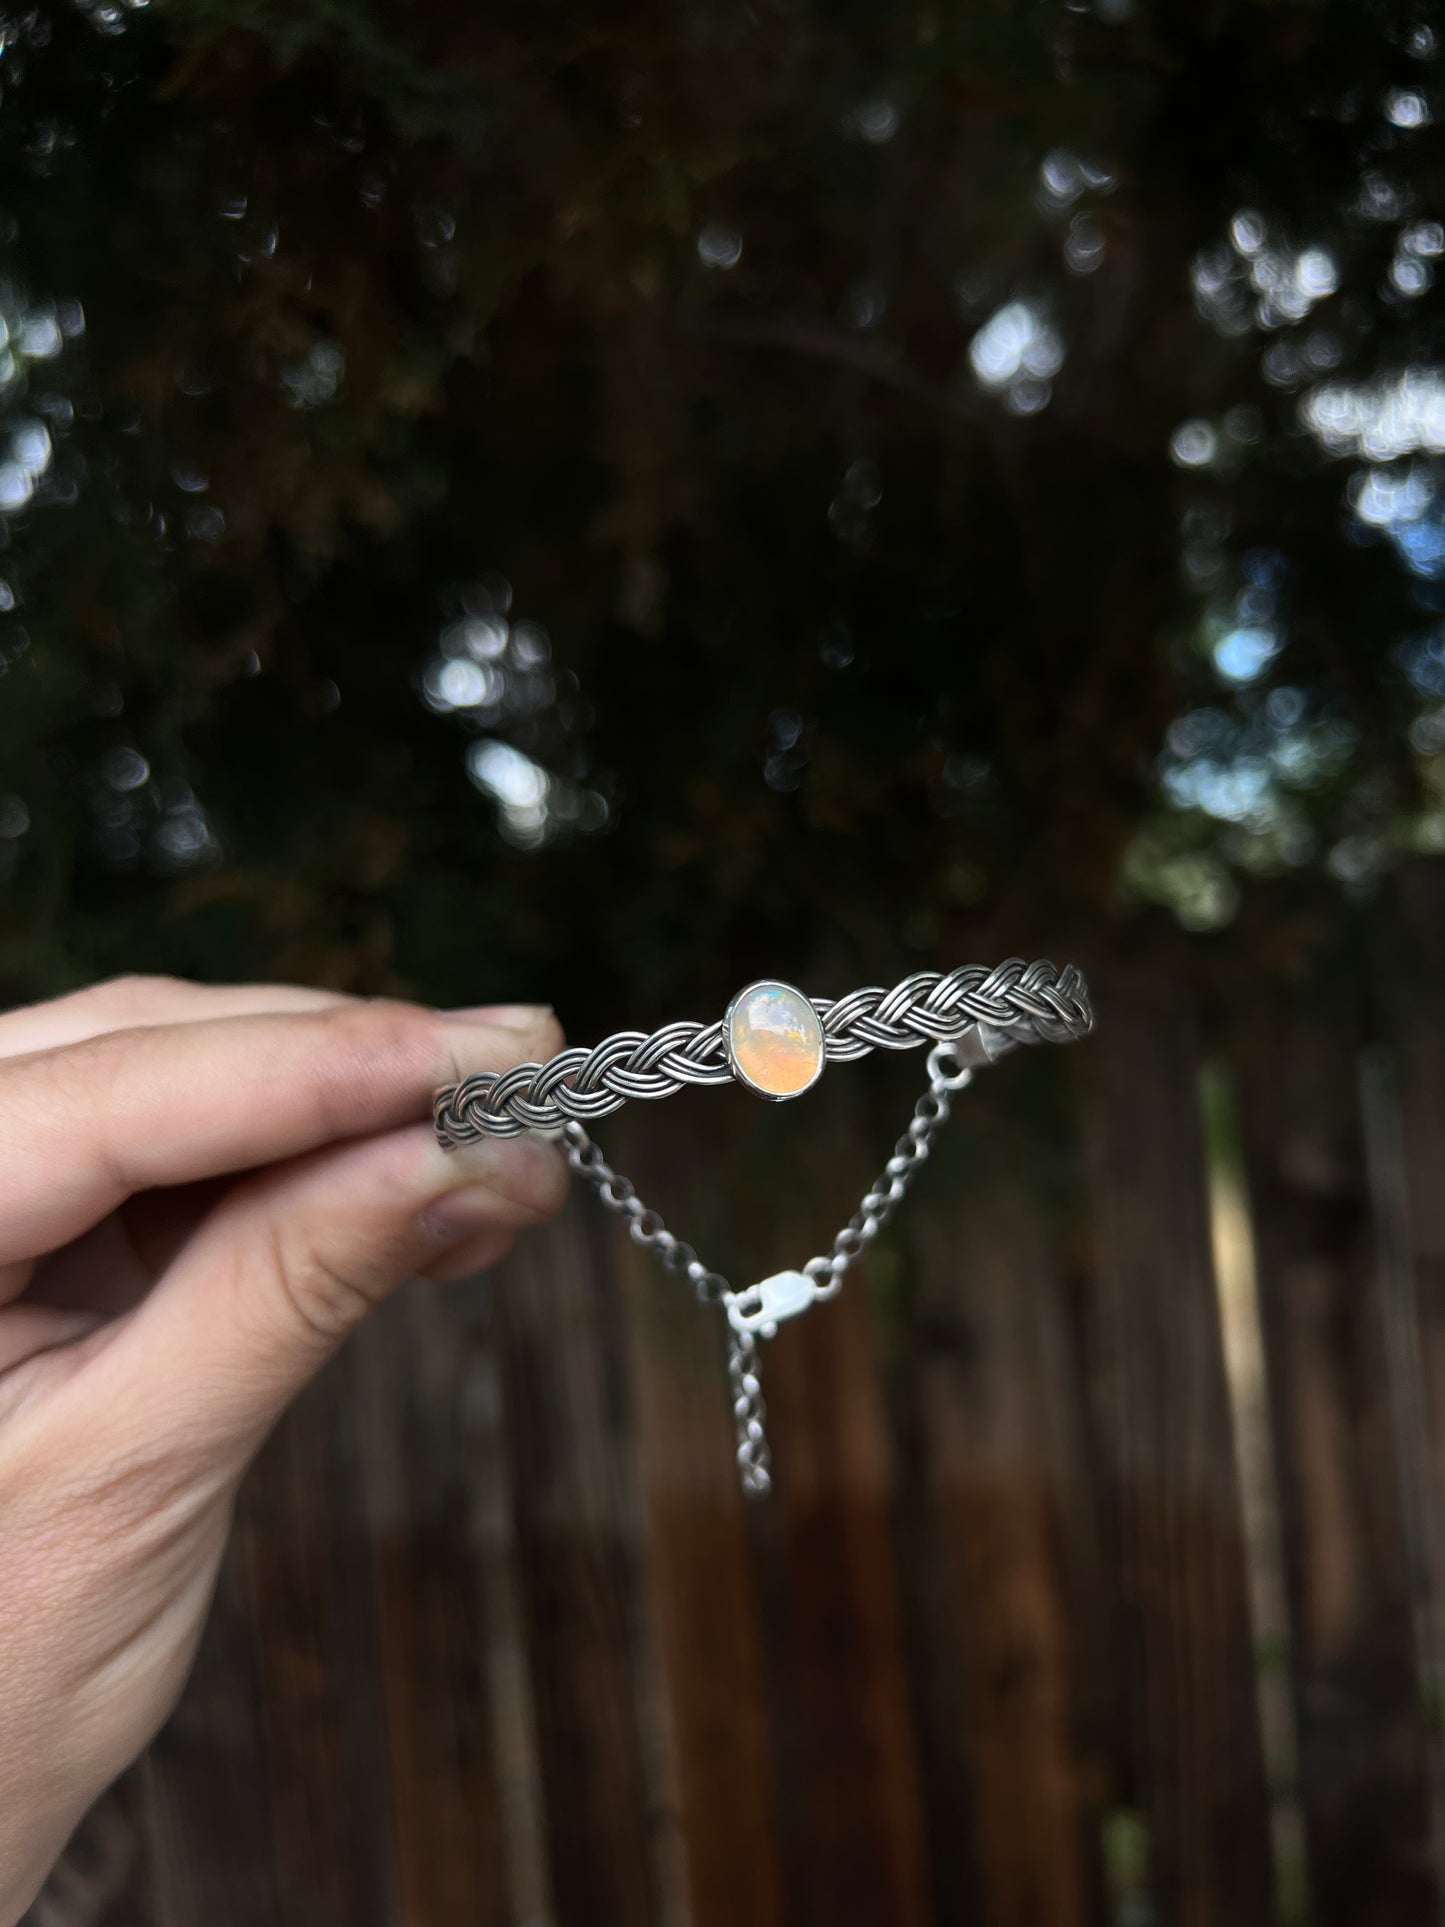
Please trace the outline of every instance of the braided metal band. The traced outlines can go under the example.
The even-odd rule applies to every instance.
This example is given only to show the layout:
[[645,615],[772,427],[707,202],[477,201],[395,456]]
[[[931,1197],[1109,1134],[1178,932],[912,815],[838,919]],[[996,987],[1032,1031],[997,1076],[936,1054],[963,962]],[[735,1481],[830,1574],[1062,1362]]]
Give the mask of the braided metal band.
[[[678,1020],[651,1033],[620,1031],[594,1048],[566,1048],[545,1064],[522,1063],[502,1073],[480,1072],[436,1093],[433,1116],[438,1138],[446,1148],[487,1137],[511,1137],[530,1130],[556,1133],[572,1122],[596,1120],[617,1110],[630,1099],[664,1099],[687,1085],[723,1085],[734,1081],[735,1073],[725,1045],[725,1019],[708,1024]],[[904,1050],[927,1044],[956,1044],[973,1031],[978,1063],[990,1061],[1020,1043],[1072,1041],[1092,1030],[1093,1015],[1086,983],[1076,967],[1010,959],[993,968],[966,965],[947,973],[915,972],[888,991],[866,987],[836,1001],[810,999],[821,1023],[826,1062],[856,1061],[875,1049]]]

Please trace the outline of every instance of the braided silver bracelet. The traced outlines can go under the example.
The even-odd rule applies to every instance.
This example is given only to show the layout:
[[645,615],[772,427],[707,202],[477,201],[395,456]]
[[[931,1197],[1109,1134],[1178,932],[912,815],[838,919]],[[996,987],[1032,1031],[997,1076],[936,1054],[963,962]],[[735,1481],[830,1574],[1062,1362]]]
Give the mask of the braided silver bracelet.
[[[758,981],[738,993],[718,1023],[675,1022],[650,1033],[618,1032],[594,1048],[564,1049],[545,1064],[523,1063],[503,1072],[478,1073],[436,1092],[433,1121],[443,1147],[530,1131],[563,1140],[571,1168],[592,1186],[604,1206],[627,1219],[634,1242],[655,1252],[669,1271],[686,1275],[701,1303],[722,1304],[728,1323],[728,1359],[741,1483],[749,1495],[764,1495],[772,1485],[756,1341],[774,1336],[779,1323],[836,1294],[848,1269],[892,1216],[951,1113],[952,1095],[970,1082],[974,1071],[1024,1043],[1073,1041],[1094,1027],[1088,989],[1078,969],[1011,959],[991,969],[976,966],[910,975],[889,991],[867,987],[831,1003],[774,980]],[[928,1085],[885,1167],[827,1253],[737,1292],[697,1257],[607,1164],[584,1125],[634,1099],[664,1099],[687,1085],[739,1084],[768,1099],[787,1100],[813,1087],[827,1063],[855,1061],[875,1049],[902,1050],[928,1044]]]

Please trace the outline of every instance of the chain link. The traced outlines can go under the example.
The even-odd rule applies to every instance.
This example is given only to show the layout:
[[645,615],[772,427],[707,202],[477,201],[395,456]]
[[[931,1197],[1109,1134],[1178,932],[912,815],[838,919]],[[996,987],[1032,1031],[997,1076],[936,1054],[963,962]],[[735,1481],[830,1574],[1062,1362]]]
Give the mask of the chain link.
[[[829,1255],[810,1258],[802,1268],[816,1299],[833,1298],[841,1288],[844,1275],[893,1216],[951,1114],[953,1095],[971,1082],[972,1070],[961,1065],[956,1050],[942,1043],[931,1050],[927,1061],[929,1083],[882,1173],[864,1195],[856,1212],[834,1238]],[[668,1272],[686,1276],[700,1303],[724,1305],[731,1313],[754,1317],[764,1306],[759,1286],[735,1292],[725,1277],[704,1265],[691,1245],[673,1235],[659,1214],[642,1203],[632,1183],[612,1168],[580,1121],[568,1120],[560,1133],[572,1170],[594,1190],[603,1207],[626,1220],[633,1242],[654,1253]],[[762,1497],[771,1489],[771,1466],[757,1344],[752,1330],[729,1315],[727,1368],[733,1400],[737,1463],[744,1492]]]
[[886,991],[869,987],[832,1002],[814,997],[826,1062],[854,1061],[875,1049],[906,1050],[928,1042],[928,1084],[890,1158],[826,1253],[738,1292],[680,1239],[604,1158],[583,1123],[609,1114],[631,1099],[668,1097],[686,1084],[728,1084],[735,1074],[722,1023],[676,1022],[651,1033],[618,1032],[593,1049],[565,1049],[546,1064],[519,1064],[502,1073],[478,1073],[435,1093],[434,1125],[442,1146],[533,1131],[561,1138],[572,1170],[595,1191],[603,1207],[626,1220],[630,1237],[673,1274],[686,1277],[700,1303],[721,1305],[728,1319],[727,1362],[741,1484],[750,1496],[768,1493],[772,1483],[757,1338],[773,1336],[778,1323],[839,1292],[844,1276],[897,1211],[951,1114],[953,1096],[971,1082],[973,1066],[986,1064],[1020,1043],[1063,1042],[1086,1035],[1094,1022],[1087,986],[1076,967],[1011,959],[991,969],[966,965],[947,974],[918,972]]
[[770,1451],[766,1435],[766,1410],[761,1391],[757,1342],[750,1333],[740,1332],[728,1324],[728,1372],[732,1393],[736,1443],[736,1461],[743,1490],[748,1497],[764,1497],[770,1492],[772,1484]]

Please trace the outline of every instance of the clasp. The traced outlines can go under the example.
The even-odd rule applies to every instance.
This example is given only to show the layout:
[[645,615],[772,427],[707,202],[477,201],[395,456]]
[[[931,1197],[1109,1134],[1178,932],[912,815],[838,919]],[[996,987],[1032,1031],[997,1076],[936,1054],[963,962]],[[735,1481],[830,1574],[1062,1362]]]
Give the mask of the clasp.
[[726,1312],[730,1323],[740,1335],[774,1337],[778,1323],[803,1313],[818,1297],[818,1288],[813,1278],[802,1272],[793,1270],[779,1273],[726,1300]]

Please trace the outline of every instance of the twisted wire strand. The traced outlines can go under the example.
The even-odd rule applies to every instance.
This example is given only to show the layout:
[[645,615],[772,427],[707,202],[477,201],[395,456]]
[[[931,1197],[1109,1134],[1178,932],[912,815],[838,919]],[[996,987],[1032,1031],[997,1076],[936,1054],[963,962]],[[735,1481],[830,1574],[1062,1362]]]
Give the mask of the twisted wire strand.
[[[529,1130],[557,1132],[570,1121],[589,1122],[614,1112],[630,1099],[664,1099],[688,1085],[723,1085],[735,1079],[724,1043],[725,1022],[704,1024],[682,1020],[650,1032],[620,1031],[593,1048],[570,1047],[543,1064],[523,1063],[501,1073],[481,1072],[436,1092],[433,1115],[438,1139],[447,1148],[488,1137],[513,1137]],[[1067,1042],[1086,1036],[1094,1022],[1087,984],[1076,967],[1010,959],[994,967],[964,965],[948,973],[916,972],[887,991],[865,987],[837,1000],[811,999],[822,1025],[827,1063],[856,1061],[876,1049],[901,1050],[954,1041],[975,1025],[1010,1043]]]

